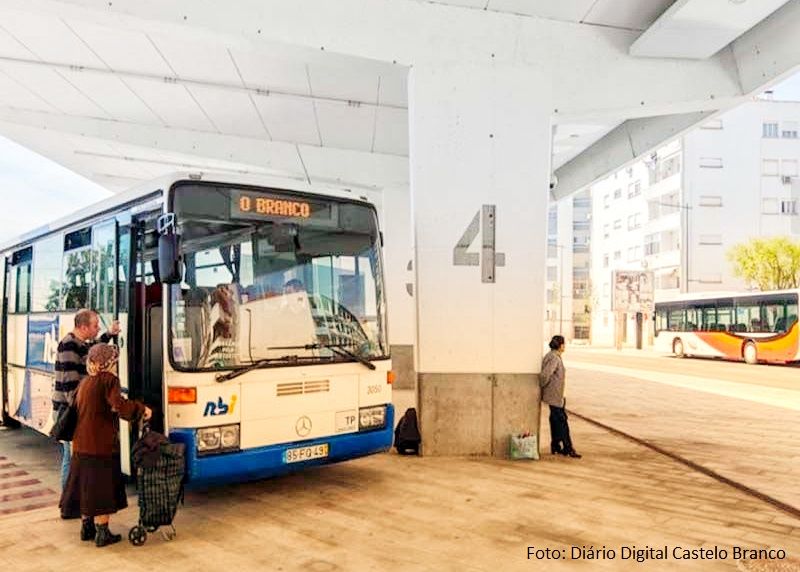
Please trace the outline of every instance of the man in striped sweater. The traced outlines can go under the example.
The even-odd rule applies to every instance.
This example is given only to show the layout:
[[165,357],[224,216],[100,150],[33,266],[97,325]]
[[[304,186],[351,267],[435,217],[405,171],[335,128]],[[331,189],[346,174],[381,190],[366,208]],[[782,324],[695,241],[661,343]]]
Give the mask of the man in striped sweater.
[[[90,347],[99,341],[105,343],[120,332],[119,321],[114,321],[108,331],[96,340],[99,330],[99,316],[94,310],[86,309],[80,309],[74,319],[74,329],[63,338],[58,345],[55,366],[55,380],[52,397],[54,416],[60,408],[72,403],[79,383],[87,375],[86,360]],[[61,474],[62,490],[66,483],[71,459],[71,443],[62,441],[63,448]]]

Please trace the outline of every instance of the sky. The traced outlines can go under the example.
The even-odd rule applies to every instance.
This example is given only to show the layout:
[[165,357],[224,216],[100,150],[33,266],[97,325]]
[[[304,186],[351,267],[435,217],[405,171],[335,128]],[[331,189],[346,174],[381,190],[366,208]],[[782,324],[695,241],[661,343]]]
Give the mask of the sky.
[[19,235],[60,218],[111,195],[106,189],[39,155],[7,139],[0,136],[0,210],[0,245]]
[[[111,195],[111,193],[104,188],[33,152],[5,138],[0,135],[0,210],[0,245],[19,235],[62,217]],[[774,100],[800,100],[800,72],[772,88]]]

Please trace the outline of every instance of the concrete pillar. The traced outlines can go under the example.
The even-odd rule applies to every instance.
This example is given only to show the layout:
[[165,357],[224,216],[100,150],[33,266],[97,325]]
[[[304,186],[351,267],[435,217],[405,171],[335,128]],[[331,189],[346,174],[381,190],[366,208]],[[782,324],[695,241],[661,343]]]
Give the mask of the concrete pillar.
[[384,188],[382,192],[382,228],[384,236],[384,261],[386,277],[385,287],[388,304],[389,337],[391,345],[392,367],[397,376],[394,386],[394,392],[407,390],[413,394],[406,399],[395,403],[399,410],[396,416],[396,422],[407,407],[416,405],[416,383],[417,379],[414,355],[414,346],[416,339],[416,308],[414,300],[413,237],[409,184],[403,184]]
[[415,66],[410,73],[409,104],[411,190],[415,237],[417,325],[417,369],[419,373],[419,406],[424,455],[506,455],[509,433],[525,430],[539,431],[538,375],[543,349],[544,290],[552,108],[546,80],[526,70],[497,66],[459,63],[451,65]]

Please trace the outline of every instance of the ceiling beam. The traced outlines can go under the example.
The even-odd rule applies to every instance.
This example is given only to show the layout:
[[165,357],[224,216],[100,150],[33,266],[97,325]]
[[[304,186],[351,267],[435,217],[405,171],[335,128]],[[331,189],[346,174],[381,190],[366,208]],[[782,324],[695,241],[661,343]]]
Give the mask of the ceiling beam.
[[[168,157],[174,154],[184,157],[186,163],[199,168],[208,163],[230,163],[233,170],[239,165],[246,165],[280,175],[326,183],[348,184],[372,188],[386,184],[403,184],[408,182],[407,158],[393,155],[263,140],[249,137],[224,135],[176,128],[34,111],[27,111],[0,107],[0,122],[7,126],[0,129],[22,144],[35,149],[35,138],[54,139],[60,134],[73,137],[81,137],[134,147],[141,152],[103,152],[75,149],[65,142],[63,153],[72,157],[52,157],[65,166],[74,162],[83,163],[93,152],[99,159],[158,164],[160,162],[174,164],[169,170],[185,170],[186,166],[179,158],[174,161]],[[12,129],[15,125],[29,128],[22,135]],[[166,155],[166,159],[158,159],[159,150]],[[51,149],[47,156],[53,156],[55,151]],[[30,135],[31,141],[20,140]]]
[[699,123],[711,117],[711,112],[692,113],[628,120],[574,158],[555,171],[558,183],[552,193],[553,199],[558,200],[564,198],[578,191],[598,179],[632,163],[644,154],[655,149],[666,141],[675,138]]
[[558,117],[569,117],[586,113],[612,113],[625,117],[707,109],[711,101],[741,96],[738,72],[729,54],[702,61],[685,61],[636,58],[627,53],[639,32],[493,12],[466,10],[456,6],[397,0],[241,0],[229,2],[222,10],[216,2],[193,0],[173,0],[167,4],[158,0],[4,0],[4,6],[72,19],[81,19],[102,25],[185,38],[191,37],[257,53],[270,53],[277,43],[295,46],[319,57],[330,52],[402,65],[446,66],[457,61],[489,66],[511,66],[523,73],[533,70],[551,78],[553,113]]

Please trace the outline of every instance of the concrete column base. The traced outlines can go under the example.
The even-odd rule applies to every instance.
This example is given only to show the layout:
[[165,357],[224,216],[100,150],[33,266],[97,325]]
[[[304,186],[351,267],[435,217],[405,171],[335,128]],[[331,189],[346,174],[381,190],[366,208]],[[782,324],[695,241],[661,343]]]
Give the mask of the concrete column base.
[[418,382],[419,388],[419,416],[423,455],[461,456],[466,455],[507,457],[509,435],[527,430],[539,436],[540,406],[539,374],[471,374],[420,373]]

